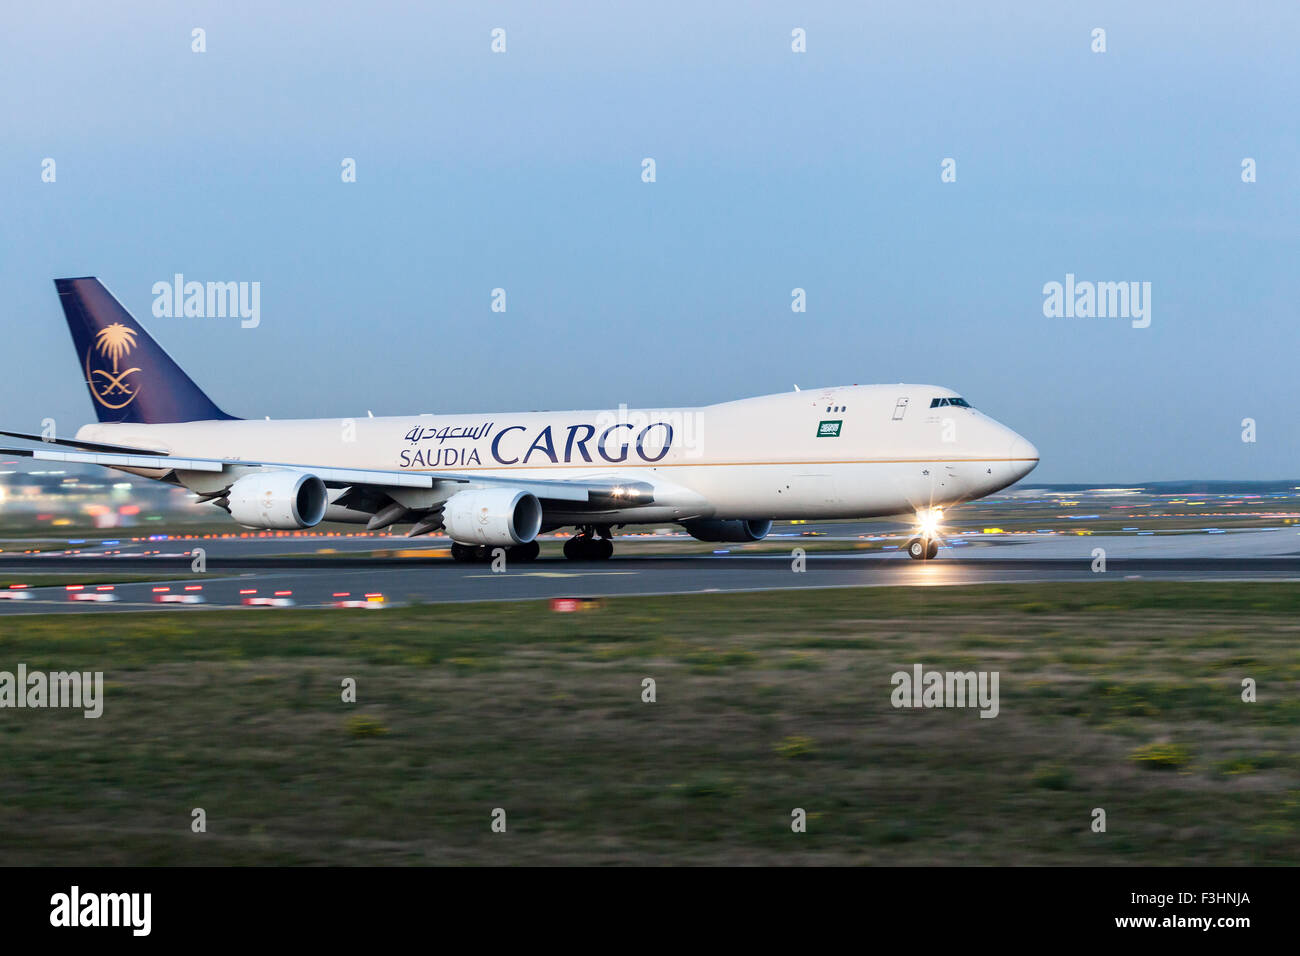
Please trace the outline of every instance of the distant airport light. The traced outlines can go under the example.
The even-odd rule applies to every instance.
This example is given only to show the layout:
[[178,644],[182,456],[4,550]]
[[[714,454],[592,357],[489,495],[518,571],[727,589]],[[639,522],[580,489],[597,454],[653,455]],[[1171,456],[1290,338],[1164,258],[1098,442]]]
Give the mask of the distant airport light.
[[159,594],[155,596],[154,600],[159,603],[192,604],[204,603],[204,599],[201,595],[195,594]]
[[117,600],[117,596],[113,593],[97,592],[77,592],[68,594],[69,599],[73,601],[90,602],[113,602]]
[[373,598],[366,600],[335,600],[332,605],[336,608],[383,609],[385,606],[381,597],[377,599]]
[[598,598],[553,598],[550,602],[550,610],[561,613],[569,613],[597,609],[602,606],[602,601]]

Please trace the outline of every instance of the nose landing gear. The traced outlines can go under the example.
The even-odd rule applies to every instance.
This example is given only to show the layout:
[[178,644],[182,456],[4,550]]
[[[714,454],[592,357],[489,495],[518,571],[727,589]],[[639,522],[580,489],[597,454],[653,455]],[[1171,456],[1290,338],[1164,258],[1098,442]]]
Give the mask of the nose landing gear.
[[931,560],[938,556],[941,523],[944,514],[938,507],[925,510],[918,511],[917,518],[918,534],[907,542],[906,549],[910,557],[917,560]]
[[939,541],[918,537],[909,540],[906,547],[910,557],[919,560],[929,560],[937,557],[939,546]]

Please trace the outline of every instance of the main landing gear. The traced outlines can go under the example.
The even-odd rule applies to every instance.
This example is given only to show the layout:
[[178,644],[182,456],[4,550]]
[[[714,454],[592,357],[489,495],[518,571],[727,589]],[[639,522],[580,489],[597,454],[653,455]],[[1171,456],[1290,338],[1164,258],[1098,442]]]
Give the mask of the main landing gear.
[[[566,541],[563,548],[565,557],[570,560],[581,561],[598,561],[611,559],[614,550],[608,526],[589,526],[578,526],[578,533]],[[498,546],[484,545],[470,545],[453,542],[450,549],[452,558],[457,562],[470,563],[491,563]],[[507,564],[514,562],[531,562],[538,558],[540,551],[539,542],[534,541],[526,544],[505,548]]]
[[[451,556],[456,562],[473,563],[491,563],[498,546],[480,545],[466,545],[454,542],[451,546]],[[506,562],[529,562],[537,559],[540,552],[540,546],[535,540],[526,544],[505,548]]]
[[[579,533],[566,541],[563,549],[565,557],[570,560],[607,560],[613,555],[613,545],[608,528],[599,529],[593,526],[579,526]],[[604,535],[597,538],[598,529]]]

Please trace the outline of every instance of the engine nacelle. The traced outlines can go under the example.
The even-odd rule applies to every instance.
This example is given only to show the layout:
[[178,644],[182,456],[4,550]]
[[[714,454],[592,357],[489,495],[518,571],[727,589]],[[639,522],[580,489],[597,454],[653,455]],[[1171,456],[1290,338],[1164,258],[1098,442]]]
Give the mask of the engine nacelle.
[[228,509],[233,518],[245,527],[268,530],[296,530],[314,527],[323,519],[328,502],[327,490],[322,480],[315,475],[290,471],[270,471],[250,474],[235,481],[228,494]]
[[773,522],[769,519],[745,519],[723,520],[706,519],[681,522],[688,534],[699,540],[709,542],[749,542],[761,540],[769,533]]
[[539,532],[542,519],[542,508],[536,495],[520,490],[504,488],[498,489],[469,490],[456,493],[445,504],[443,514],[444,530],[456,543],[508,547],[531,542]]

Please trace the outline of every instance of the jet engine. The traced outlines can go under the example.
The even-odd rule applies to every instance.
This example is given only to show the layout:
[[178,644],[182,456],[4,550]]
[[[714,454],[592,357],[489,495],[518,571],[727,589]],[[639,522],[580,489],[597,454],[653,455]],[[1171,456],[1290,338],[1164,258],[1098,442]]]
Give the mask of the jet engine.
[[233,483],[226,497],[228,510],[232,517],[242,525],[251,528],[269,530],[295,530],[313,527],[323,519],[328,502],[327,488],[319,477],[307,473],[288,471],[269,471],[246,475]]
[[456,543],[508,547],[531,542],[539,532],[542,519],[542,508],[536,495],[520,490],[505,488],[497,489],[470,490],[458,492],[446,501],[443,513],[444,530]]
[[705,519],[682,522],[682,525],[689,534],[699,540],[709,542],[749,542],[761,540],[771,531],[772,519],[745,519],[723,520]]

